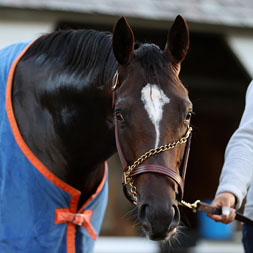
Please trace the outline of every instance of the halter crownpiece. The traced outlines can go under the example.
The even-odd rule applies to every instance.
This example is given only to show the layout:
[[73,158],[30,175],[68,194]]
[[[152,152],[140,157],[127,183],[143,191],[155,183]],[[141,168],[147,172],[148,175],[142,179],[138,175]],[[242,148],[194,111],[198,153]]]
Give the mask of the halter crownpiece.
[[[122,178],[123,192],[124,190],[125,195],[130,202],[137,205],[137,191],[133,178],[135,176],[144,173],[156,173],[164,175],[172,179],[178,186],[180,192],[179,195],[178,200],[181,201],[183,197],[184,189],[184,182],[188,160],[189,153],[190,149],[191,137],[192,127],[188,126],[186,133],[182,138],[177,141],[152,149],[140,156],[130,167],[126,160],[119,140],[118,121],[116,115],[114,115],[115,135],[115,139],[118,153],[122,166],[124,170]],[[174,148],[186,142],[186,146],[181,166],[181,175],[175,170],[158,165],[141,165],[143,162],[152,156],[166,151]],[[112,89],[112,108],[114,108],[116,99],[116,90],[119,84],[119,73],[117,69],[113,78]],[[128,184],[130,187],[130,192],[127,188]]]

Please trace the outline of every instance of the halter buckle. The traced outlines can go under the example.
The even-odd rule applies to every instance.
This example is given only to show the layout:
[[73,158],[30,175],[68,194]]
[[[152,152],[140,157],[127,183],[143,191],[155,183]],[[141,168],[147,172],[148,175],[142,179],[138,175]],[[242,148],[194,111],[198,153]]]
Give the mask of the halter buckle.
[[113,91],[115,91],[119,83],[119,73],[117,69],[113,78],[112,92]]
[[127,177],[126,172],[123,172],[123,182],[126,186],[128,183],[128,175]]
[[127,185],[127,183],[128,185],[130,181],[130,177],[129,173],[130,175],[129,170],[129,166],[126,171],[123,172],[123,184]]

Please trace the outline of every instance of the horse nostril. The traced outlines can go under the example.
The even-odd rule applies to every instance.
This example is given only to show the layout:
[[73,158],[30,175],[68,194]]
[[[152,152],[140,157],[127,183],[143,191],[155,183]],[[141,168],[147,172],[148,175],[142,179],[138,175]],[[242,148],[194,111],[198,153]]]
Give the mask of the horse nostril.
[[145,220],[146,218],[147,213],[149,208],[148,204],[142,204],[139,209],[139,217],[141,220]]
[[150,221],[149,220],[149,205],[147,204],[143,204],[139,207],[138,216],[141,222],[142,226],[145,230],[145,231],[149,233],[152,230]]
[[170,226],[170,230],[172,230],[177,227],[178,223],[179,225],[180,217],[180,213],[178,207],[176,205],[172,205],[173,214],[172,219]]
[[160,205],[150,206],[147,202],[140,205],[138,209],[138,217],[142,227],[146,235],[152,240],[163,240],[172,235],[176,232],[176,228],[179,224],[180,216],[179,210],[176,204],[172,203],[167,203],[167,205]]

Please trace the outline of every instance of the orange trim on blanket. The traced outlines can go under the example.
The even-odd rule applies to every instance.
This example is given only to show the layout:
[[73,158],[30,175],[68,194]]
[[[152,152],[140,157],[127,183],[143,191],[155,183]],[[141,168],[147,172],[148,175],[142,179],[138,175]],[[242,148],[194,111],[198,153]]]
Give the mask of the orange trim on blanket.
[[95,193],[92,195],[90,197],[78,211],[78,212],[82,212],[83,209],[88,205],[90,201],[94,199],[99,193],[102,189],[105,183],[107,175],[107,168],[108,166],[106,161],[104,164],[105,169],[104,170],[103,180],[102,178],[101,182],[98,187]]
[[[17,143],[24,154],[28,159],[48,180],[52,182],[56,185],[63,190],[68,192],[75,197],[75,203],[78,197],[79,199],[80,192],[74,188],[64,182],[57,177],[50,171],[46,168],[44,164],[34,155],[23,139],[23,138],[19,130],[15,117],[12,105],[12,83],[15,70],[16,66],[20,59],[25,53],[27,51],[31,44],[29,44],[14,61],[10,69],[6,88],[6,108],[7,114],[10,124],[12,130]],[[71,209],[76,209],[76,204],[72,203]]]
[[[38,171],[50,181],[58,187],[72,195],[70,202],[69,211],[75,213],[77,209],[78,203],[81,193],[76,189],[66,183],[57,177],[50,171],[46,167],[33,153],[25,142],[19,130],[15,117],[12,104],[12,84],[15,71],[17,65],[22,56],[25,54],[33,42],[25,48],[15,60],[12,64],[11,69],[10,67],[6,88],[6,111],[9,122],[15,139],[22,152]],[[75,253],[75,237],[76,229],[74,224],[68,223],[67,228],[67,253]],[[100,184],[95,194],[93,194],[85,204],[84,206],[86,206],[90,200],[94,199],[101,190],[105,182],[106,169],[105,167],[105,171],[103,179]]]

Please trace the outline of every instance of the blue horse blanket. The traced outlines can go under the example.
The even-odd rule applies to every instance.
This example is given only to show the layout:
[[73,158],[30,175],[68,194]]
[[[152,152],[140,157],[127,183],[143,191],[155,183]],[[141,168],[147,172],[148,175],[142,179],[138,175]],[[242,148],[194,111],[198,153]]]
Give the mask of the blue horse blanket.
[[23,140],[18,128],[13,111],[11,97],[11,91],[13,78],[16,66],[19,60],[29,47],[29,42],[15,44],[1,50],[0,53],[0,252],[31,253],[91,253],[101,226],[107,202],[108,185],[107,178],[107,165],[105,165],[105,171],[104,176],[97,190],[82,207],[78,211],[77,206],[80,196],[80,192],[53,175],[32,152]]

